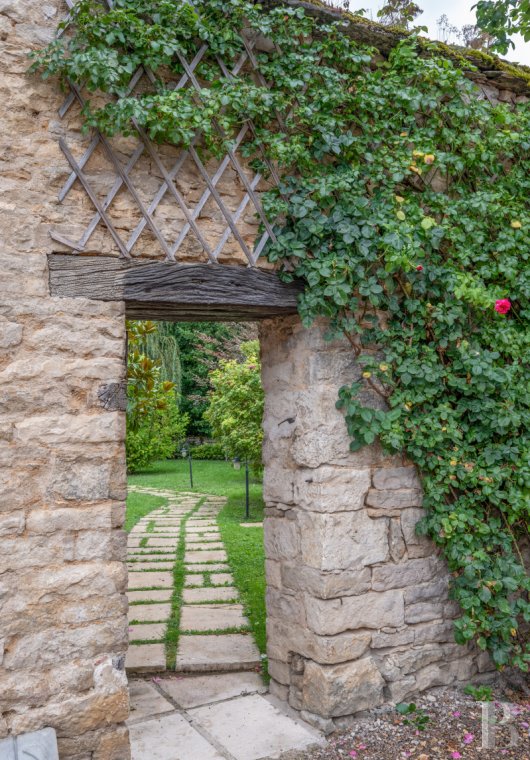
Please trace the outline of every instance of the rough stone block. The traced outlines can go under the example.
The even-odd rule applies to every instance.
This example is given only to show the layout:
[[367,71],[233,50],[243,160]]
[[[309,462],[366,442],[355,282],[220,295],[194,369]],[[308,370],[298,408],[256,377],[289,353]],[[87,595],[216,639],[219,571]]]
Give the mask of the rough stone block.
[[411,605],[408,605],[405,610],[405,619],[408,624],[420,623],[443,618],[444,614],[444,607],[442,603],[423,602]]
[[371,635],[370,631],[347,632],[332,636],[320,636],[314,633],[304,626],[298,625],[273,618],[269,618],[267,622],[268,640],[268,653],[271,658],[286,662],[293,652],[321,664],[335,664],[357,659],[365,653],[370,645]]
[[438,557],[410,560],[396,564],[389,564],[374,568],[372,572],[372,586],[375,591],[384,591],[393,588],[403,588],[409,586],[416,586],[439,576],[444,577],[447,572],[447,568],[444,562]]
[[417,489],[421,488],[421,483],[416,471],[416,467],[388,467],[386,468],[379,468],[374,471],[373,476],[373,487],[379,490],[406,489],[409,488]]
[[342,599],[322,600],[305,595],[305,606],[308,625],[316,633],[322,635],[333,635],[348,630],[357,630],[361,628],[376,629],[388,626],[397,627],[404,625],[404,606],[403,593],[399,591],[388,591],[380,593],[371,592],[355,597],[346,597]]
[[279,585],[296,592],[305,591],[311,595],[323,599],[328,599],[343,596],[355,596],[370,590],[371,586],[371,569],[367,567],[360,569],[335,572],[323,572],[317,569],[300,564],[293,565],[289,564],[281,564],[281,581]]
[[305,509],[316,512],[331,512],[362,509],[366,495],[370,487],[371,478],[369,469],[354,470],[350,467],[338,467],[326,465],[313,469],[299,469],[294,474],[294,499],[296,504]]
[[363,509],[355,512],[348,512],[336,514],[299,513],[298,520],[300,526],[302,561],[307,566],[330,571],[359,568],[387,560],[389,552],[387,520],[371,520]]
[[384,702],[383,690],[385,682],[372,657],[367,657],[352,663],[328,666],[319,665],[313,662],[308,662],[304,670],[302,692],[303,707],[310,712],[316,713],[324,717],[335,717],[353,714],[359,711],[379,706]]
[[287,559],[287,560],[296,558],[300,550],[300,542],[299,531],[297,523],[284,517],[280,519],[276,518],[267,518],[264,522],[264,536],[265,554],[268,559],[277,560]]
[[419,489],[400,489],[383,491],[375,489],[369,489],[366,499],[366,504],[373,509],[382,510],[395,516],[399,515],[401,509],[413,507],[420,507],[422,504],[422,491]]

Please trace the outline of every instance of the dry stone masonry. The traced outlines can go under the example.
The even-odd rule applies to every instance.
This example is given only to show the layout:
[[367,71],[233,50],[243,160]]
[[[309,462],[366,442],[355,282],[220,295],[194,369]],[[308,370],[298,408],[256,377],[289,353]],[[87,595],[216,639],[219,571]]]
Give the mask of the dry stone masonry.
[[376,444],[351,454],[343,417],[335,408],[339,386],[359,379],[361,371],[348,343],[326,341],[324,324],[305,330],[297,318],[264,322],[261,331],[264,388],[266,394],[264,459],[265,469],[267,595],[269,668],[272,678],[271,691],[285,699],[309,721],[329,731],[362,710],[402,700],[429,687],[464,682],[491,669],[488,657],[454,643],[452,620],[458,612],[448,596],[448,570],[431,541],[416,534],[415,525],[423,513],[421,484],[414,468],[397,456],[385,456]]

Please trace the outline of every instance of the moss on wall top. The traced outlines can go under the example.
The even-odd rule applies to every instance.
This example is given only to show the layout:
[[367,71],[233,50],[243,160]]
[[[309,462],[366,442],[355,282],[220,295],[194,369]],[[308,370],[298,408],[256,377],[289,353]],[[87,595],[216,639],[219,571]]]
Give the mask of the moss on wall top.
[[[420,44],[424,43],[426,52],[434,50],[449,58],[471,78],[480,83],[489,83],[498,88],[510,90],[516,93],[530,93],[530,67],[509,62],[489,53],[433,41],[420,36]],[[343,20],[345,33],[359,42],[373,46],[386,56],[398,42],[411,34],[400,28],[383,25],[343,9],[337,8],[322,0],[267,0],[263,0],[263,5],[270,5],[282,2],[291,6],[305,8],[307,12],[320,18],[326,22],[333,20]]]

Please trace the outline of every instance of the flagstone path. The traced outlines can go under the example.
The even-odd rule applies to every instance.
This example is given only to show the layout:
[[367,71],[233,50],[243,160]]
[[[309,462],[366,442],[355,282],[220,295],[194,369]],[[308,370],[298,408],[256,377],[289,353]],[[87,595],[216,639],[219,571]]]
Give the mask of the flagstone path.
[[[299,750],[323,742],[322,736],[296,716],[287,714],[284,705],[268,695],[258,670],[261,662],[228,562],[216,519],[227,499],[218,496],[134,487],[135,491],[163,497],[167,503],[143,517],[130,532],[128,541],[130,645],[126,661],[127,673],[138,676],[130,680],[131,710],[129,722],[133,760],[273,760],[292,750]],[[176,628],[178,620],[178,644],[176,656],[172,658],[166,645],[168,627]]]

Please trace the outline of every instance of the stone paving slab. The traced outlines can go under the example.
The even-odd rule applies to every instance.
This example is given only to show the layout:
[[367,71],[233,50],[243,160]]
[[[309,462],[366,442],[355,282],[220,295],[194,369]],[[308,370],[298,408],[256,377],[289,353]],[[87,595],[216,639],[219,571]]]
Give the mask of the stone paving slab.
[[211,551],[220,549],[224,549],[224,544],[220,541],[206,541],[202,540],[194,541],[187,540],[186,545],[190,551],[200,551],[204,550]]
[[[164,623],[136,624],[129,627],[129,640],[131,641],[135,640],[139,641],[141,640],[162,641],[165,636],[167,625],[164,621]],[[132,610],[141,608],[144,605],[139,605],[131,608]]]
[[159,603],[153,603],[155,604],[135,605],[130,607],[128,615],[130,621],[136,620],[142,622],[158,622],[168,620],[171,614],[171,604]]
[[171,588],[166,590],[155,590],[133,591],[127,591],[127,597],[130,604],[134,605],[135,602],[143,602],[147,601],[152,602],[167,602],[171,601],[173,592]]
[[322,741],[318,733],[286,716],[260,695],[250,695],[205,706],[190,709],[189,714],[218,742],[227,749],[235,760],[254,760],[278,758],[287,751],[303,750]]
[[184,585],[185,587],[194,586],[204,586],[204,576],[201,574],[190,574],[185,576],[185,580]]
[[127,672],[138,673],[158,673],[166,671],[166,663],[165,644],[154,644],[130,645],[126,657],[125,666]]
[[147,588],[167,588],[173,586],[173,573],[163,571],[159,572],[152,571],[150,572],[129,572],[128,581],[128,590]]
[[215,550],[211,551],[205,550],[199,551],[186,551],[185,553],[184,562],[192,564],[195,563],[218,562],[227,562],[227,556],[225,550]]
[[248,619],[244,616],[242,605],[219,604],[209,605],[204,604],[191,606],[183,605],[181,609],[180,626],[181,630],[198,631],[219,630],[245,627],[249,625]]
[[230,601],[238,599],[238,591],[235,587],[222,586],[220,587],[209,587],[184,589],[182,599],[185,604],[191,604],[196,603]]
[[185,567],[186,572],[190,573],[197,572],[222,572],[227,571],[230,569],[228,565],[224,564],[218,564],[214,563],[208,564],[195,563],[189,565]]
[[129,561],[127,565],[129,570],[140,571],[163,570],[172,570],[174,566],[175,562],[168,561],[146,562],[137,562],[139,561],[131,562]]
[[130,725],[141,720],[154,717],[158,715],[174,711],[173,705],[164,698],[149,681],[141,679],[131,679],[129,682],[129,688],[131,711],[127,724]]
[[240,527],[249,528],[263,528],[263,522],[256,522],[252,523],[240,523]]
[[261,664],[261,657],[252,636],[247,634],[189,635],[180,635],[176,663],[176,671],[189,673],[198,672],[206,672],[252,670]]
[[231,573],[212,573],[210,577],[212,584],[217,585],[232,584],[234,583],[234,579]]
[[131,725],[130,730],[131,749],[134,760],[226,760],[203,736],[194,729],[182,715],[174,713]]
[[199,676],[193,676],[177,678],[166,677],[161,680],[159,687],[173,699],[181,707],[186,709],[224,700],[239,696],[257,693],[263,693],[267,691],[262,679],[258,674],[250,672],[236,672]]
[[176,548],[178,544],[178,539],[170,538],[152,538],[153,534],[149,534],[151,537],[147,539],[145,546],[146,548],[157,547],[165,547]]

